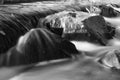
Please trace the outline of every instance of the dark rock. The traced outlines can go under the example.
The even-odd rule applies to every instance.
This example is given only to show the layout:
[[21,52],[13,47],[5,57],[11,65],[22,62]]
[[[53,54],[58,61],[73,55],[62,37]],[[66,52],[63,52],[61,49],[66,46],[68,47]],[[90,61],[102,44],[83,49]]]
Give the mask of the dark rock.
[[[58,30],[60,29],[62,30],[63,27],[63,33],[62,36],[64,38],[70,40],[87,40],[87,41],[99,43],[103,45],[106,45],[108,39],[112,39],[113,35],[114,37],[115,32],[114,28],[110,27],[112,26],[107,25],[107,24],[102,16],[98,16],[94,14],[92,14],[81,12],[73,11],[73,12],[68,11],[64,11],[53,15],[51,15],[45,18],[44,23],[43,25],[47,27],[50,30],[55,33],[58,32],[57,34],[61,34],[62,32],[62,31]],[[76,16],[74,16],[70,14],[74,14]],[[56,31],[55,29],[56,27]]]
[[104,5],[100,5],[99,7],[101,10],[100,16],[101,15],[107,17],[117,17],[117,13],[118,14],[112,7]]
[[17,44],[17,45],[12,48],[5,54],[1,54],[0,57],[0,66],[10,66],[27,65],[27,64],[36,63],[42,61],[46,61],[58,59],[67,58],[71,58],[72,55],[74,55],[78,54],[78,52],[74,45],[68,41],[63,39],[59,36],[51,32],[46,29],[42,29],[38,28],[37,29],[33,29],[31,30],[23,36],[21,37],[20,38]]
[[83,21],[85,26],[90,34],[92,35],[90,36],[94,39],[93,40],[95,39],[98,40],[101,44],[106,45],[107,44],[107,40],[109,39],[113,39],[111,38],[113,37],[115,33],[114,32],[114,28],[111,27],[107,25],[103,17],[101,16],[93,16],[91,17],[90,17],[87,19]]

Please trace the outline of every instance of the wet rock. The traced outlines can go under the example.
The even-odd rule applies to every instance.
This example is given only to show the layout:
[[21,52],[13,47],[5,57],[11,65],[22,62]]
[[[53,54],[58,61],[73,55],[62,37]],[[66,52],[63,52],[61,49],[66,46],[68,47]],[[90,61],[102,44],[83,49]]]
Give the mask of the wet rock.
[[101,15],[107,17],[117,17],[118,14],[117,11],[115,11],[112,7],[104,5],[100,5],[99,7],[101,10],[100,16]]
[[67,58],[71,58],[72,55],[77,55],[78,53],[78,52],[74,45],[68,41],[63,39],[59,36],[51,32],[46,29],[42,29],[38,28],[37,29],[33,29],[31,30],[23,36],[21,37],[20,38],[16,46],[12,47],[6,54],[1,54],[0,57],[0,66],[14,66],[25,65],[35,63],[37,63],[41,61],[46,61],[58,59]]
[[[69,40],[85,40],[99,43],[103,45],[106,45],[108,39],[111,39],[114,35],[114,29],[110,26],[108,26],[102,16],[99,16],[95,14],[91,14],[83,12],[73,11],[62,11],[64,12],[57,13],[53,15],[47,16],[44,21],[44,26],[48,26],[46,27],[50,30],[54,28],[61,29],[63,28],[63,35],[62,32],[58,34],[62,34],[62,37]],[[53,32],[55,32],[54,29]]]
[[87,19],[83,21],[85,26],[90,34],[91,34],[91,39],[94,40],[98,40],[101,44],[106,45],[107,44],[107,40],[112,39],[112,37],[113,37],[115,33],[114,28],[111,27],[107,25],[103,17],[101,16],[93,16],[91,17],[90,17]]
[[109,68],[119,70],[120,68],[120,50],[118,49],[112,49],[114,50],[110,50],[106,52],[105,52],[104,56],[102,56],[99,60],[100,63]]

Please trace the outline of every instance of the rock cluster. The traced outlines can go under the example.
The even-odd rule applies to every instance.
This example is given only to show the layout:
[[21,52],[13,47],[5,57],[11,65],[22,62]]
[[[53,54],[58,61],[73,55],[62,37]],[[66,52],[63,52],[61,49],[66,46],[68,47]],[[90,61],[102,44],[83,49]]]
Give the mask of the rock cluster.
[[[95,14],[91,14],[83,12],[71,11],[62,11],[64,12],[56,13],[57,14],[47,16],[44,21],[44,26],[45,26],[49,29],[57,28],[58,30],[62,28],[63,30],[63,34],[61,33],[62,35],[61,36],[69,40],[80,40],[95,41],[99,41],[97,42],[103,45],[106,45],[108,39],[112,39],[112,37],[113,37],[115,33],[114,32],[114,28],[113,28],[109,26],[108,26],[103,17]],[[55,32],[54,30],[51,31]]]

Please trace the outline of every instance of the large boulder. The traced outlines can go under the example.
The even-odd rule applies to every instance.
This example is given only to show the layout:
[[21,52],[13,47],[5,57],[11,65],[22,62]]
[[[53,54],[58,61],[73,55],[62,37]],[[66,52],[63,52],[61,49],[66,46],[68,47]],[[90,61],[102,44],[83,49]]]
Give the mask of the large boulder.
[[0,66],[12,66],[25,65],[35,63],[37,63],[41,61],[46,61],[58,59],[67,58],[71,58],[73,54],[74,55],[77,55],[78,53],[78,52],[74,45],[68,41],[53,33],[45,29],[37,28],[38,29],[33,29],[31,30],[23,36],[21,36],[16,46],[12,47],[7,53],[3,54],[0,55]]
[[91,17],[90,17],[87,19],[83,21],[85,26],[90,34],[91,34],[91,39],[94,40],[98,40],[101,44],[106,45],[108,40],[113,38],[113,37],[115,33],[114,27],[113,29],[112,27],[107,25],[103,17],[101,16],[93,16]]
[[62,34],[61,36],[66,39],[71,40],[85,40],[95,42],[97,42],[103,45],[105,45],[108,39],[111,39],[114,35],[114,29],[110,26],[107,25],[103,17],[95,14],[91,14],[83,12],[73,11],[62,11],[64,12],[57,13],[46,17],[44,21],[43,22],[44,24],[43,25],[47,28],[53,32],[55,32],[56,33],[54,28],[61,29],[63,29],[63,35],[62,32],[62,31],[59,30],[59,34]]

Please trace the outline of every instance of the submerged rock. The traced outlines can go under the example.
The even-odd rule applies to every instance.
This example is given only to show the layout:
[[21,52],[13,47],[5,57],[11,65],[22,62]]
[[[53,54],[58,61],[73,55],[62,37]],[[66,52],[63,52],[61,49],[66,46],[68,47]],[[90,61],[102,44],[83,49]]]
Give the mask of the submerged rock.
[[65,11],[58,13],[48,16],[45,18],[44,23],[43,25],[47,27],[47,28],[53,32],[54,32],[56,31],[51,29],[55,28],[60,29],[63,29],[63,35],[61,30],[61,33],[60,33],[62,37],[67,39],[70,40],[85,40],[90,41],[97,42],[103,45],[105,45],[108,39],[111,39],[114,34],[114,29],[106,24],[106,23],[103,17],[95,14],[91,14],[83,12],[73,11]]
[[23,36],[21,37],[20,38],[16,46],[12,47],[6,54],[1,54],[0,57],[0,66],[11,66],[26,65],[28,64],[37,63],[41,61],[47,61],[52,60],[65,58],[69,58],[73,55],[79,54],[78,53],[78,52],[74,45],[68,41],[64,39],[63,39],[59,36],[45,29],[37,28],[38,29],[33,29],[31,30]]

